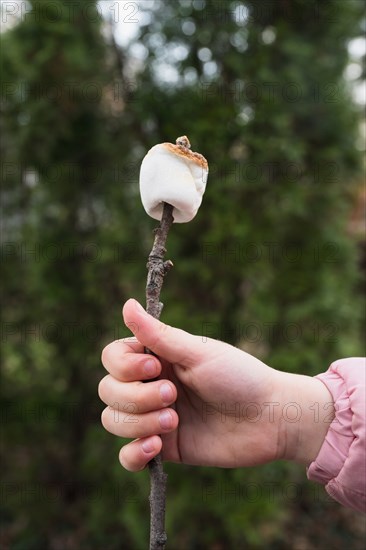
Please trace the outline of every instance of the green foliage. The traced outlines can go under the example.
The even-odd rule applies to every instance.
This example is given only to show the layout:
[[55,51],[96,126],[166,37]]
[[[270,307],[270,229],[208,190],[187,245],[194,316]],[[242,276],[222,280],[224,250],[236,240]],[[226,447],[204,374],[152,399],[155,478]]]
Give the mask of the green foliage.
[[[191,223],[174,226],[167,245],[175,266],[163,289],[164,320],[192,332],[226,340],[248,350],[278,369],[313,374],[325,370],[331,361],[345,355],[359,355],[359,314],[355,244],[345,230],[360,159],[355,147],[358,116],[342,77],[347,61],[347,42],[360,32],[361,2],[294,0],[290,2],[170,1],[139,4],[139,15],[146,8],[150,16],[140,28],[136,41],[147,50],[142,70],[131,66],[131,47],[118,48],[108,36],[93,0],[74,2],[71,18],[68,0],[31,1],[32,13],[3,34],[2,158],[4,219],[3,232],[4,281],[3,334],[4,445],[2,453],[4,488],[4,544],[13,549],[66,548],[145,548],[148,535],[148,472],[133,475],[122,470],[116,458],[122,442],[103,432],[98,419],[103,407],[97,397],[97,385],[103,373],[98,356],[107,341],[129,334],[120,321],[121,306],[130,295],[143,300],[146,257],[150,249],[154,224],[143,211],[138,194],[138,168],[148,147],[187,133],[193,146],[209,159],[209,182],[200,212]],[[309,514],[332,512],[334,506],[315,502],[303,487],[304,475],[298,468],[278,463],[259,468],[231,471],[169,465],[168,527],[170,548],[292,547],[282,530],[287,518],[305,506]],[[298,484],[304,495],[296,499],[283,498],[288,483]],[[169,79],[166,64],[175,69],[176,79]],[[318,545],[327,546],[330,540],[324,532]],[[345,530],[343,541],[350,545],[351,534]],[[268,489],[275,484],[276,490],[269,499]]]

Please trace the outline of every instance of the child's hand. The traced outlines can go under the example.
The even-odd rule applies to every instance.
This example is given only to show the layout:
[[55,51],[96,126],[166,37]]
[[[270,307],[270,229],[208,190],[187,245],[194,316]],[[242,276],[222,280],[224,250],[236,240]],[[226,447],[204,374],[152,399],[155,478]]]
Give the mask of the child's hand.
[[[114,341],[103,350],[102,361],[109,373],[99,384],[99,395],[108,406],[102,413],[102,426],[115,435],[136,439],[121,449],[120,460],[125,468],[132,471],[141,470],[161,449],[164,460],[189,464],[228,467],[250,466],[278,459],[290,459],[309,464],[318,453],[332,417],[330,408],[322,413],[324,404],[331,402],[330,394],[322,382],[313,378],[276,371],[247,353],[222,342],[193,335],[166,325],[148,315],[136,301],[130,299],[123,308],[124,321],[137,338]],[[145,345],[160,357],[143,354]],[[314,402],[318,404],[319,418],[315,417]],[[158,375],[160,379],[144,385],[143,380],[155,379]],[[322,420],[327,416],[328,422]]]

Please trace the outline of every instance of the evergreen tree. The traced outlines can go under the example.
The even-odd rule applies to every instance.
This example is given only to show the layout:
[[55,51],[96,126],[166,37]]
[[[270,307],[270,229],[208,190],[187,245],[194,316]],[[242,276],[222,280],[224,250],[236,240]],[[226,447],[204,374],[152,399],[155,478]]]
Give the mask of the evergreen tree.
[[[278,2],[218,2],[213,1],[168,3],[163,10],[157,5],[138,39],[148,54],[146,66],[140,77],[137,106],[149,121],[151,144],[185,133],[208,158],[211,172],[203,204],[196,219],[187,226],[171,231],[170,242],[179,260],[165,291],[168,303],[184,304],[184,308],[165,309],[165,318],[173,324],[231,342],[262,358],[277,369],[313,374],[326,369],[335,358],[359,353],[359,317],[355,245],[346,233],[354,180],[359,172],[359,156],[355,148],[358,115],[342,77],[348,60],[347,43],[359,30],[357,23],[361,13],[361,4],[357,2]],[[258,543],[259,516],[266,521],[266,513],[275,514],[265,490],[275,480],[292,479],[299,484],[298,470],[281,470],[277,465],[250,472],[190,472],[200,483],[202,474],[213,494],[203,505],[199,501],[194,535],[204,547],[214,540],[231,541],[232,547],[240,547],[244,532],[249,542]],[[173,533],[186,531],[181,519],[191,514],[192,504],[188,497],[170,513]],[[254,504],[248,496],[225,498],[225,491],[247,489],[249,480],[261,489]],[[201,528],[202,506],[215,522],[215,532]],[[181,475],[176,467],[172,475]]]
[[[3,36],[3,62],[4,72],[3,117],[6,139],[4,145],[4,199],[7,206],[3,248],[6,265],[4,274],[9,285],[3,314],[5,367],[4,383],[7,399],[4,418],[8,421],[5,433],[12,445],[12,454],[5,446],[4,467],[6,479],[20,485],[5,501],[10,522],[16,514],[22,521],[22,532],[14,535],[16,541],[23,541],[27,548],[66,547],[69,536],[75,549],[86,538],[97,547],[103,546],[109,534],[100,532],[101,523],[106,531],[115,524],[110,543],[117,547],[121,539],[129,540],[120,516],[127,498],[123,488],[130,478],[118,467],[118,477],[114,476],[117,446],[100,427],[100,412],[104,409],[97,396],[97,385],[103,374],[99,355],[104,344],[121,335],[120,307],[130,294],[135,266],[127,256],[141,257],[141,281],[145,276],[143,255],[131,247],[131,243],[138,247],[139,217],[135,215],[138,196],[130,193],[131,175],[125,180],[126,168],[133,164],[124,131],[124,116],[116,117],[110,95],[117,85],[123,90],[113,48],[102,35],[102,22],[94,1],[71,3],[64,0],[48,3],[31,1],[31,12]],[[129,277],[124,271],[127,262]]]

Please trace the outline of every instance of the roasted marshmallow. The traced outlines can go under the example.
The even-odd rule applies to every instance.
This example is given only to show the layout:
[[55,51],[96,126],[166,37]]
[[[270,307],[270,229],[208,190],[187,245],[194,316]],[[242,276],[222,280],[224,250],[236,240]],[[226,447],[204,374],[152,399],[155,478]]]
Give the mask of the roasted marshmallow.
[[191,151],[189,140],[185,135],[176,140],[176,144],[168,143],[161,143],[151,148],[143,159],[140,172],[140,189],[141,199],[145,210],[151,217],[160,221],[162,216],[164,202],[171,204],[174,208],[173,212],[174,222],[179,223],[188,222],[194,218],[201,204],[207,181],[208,173],[208,162],[201,154]]

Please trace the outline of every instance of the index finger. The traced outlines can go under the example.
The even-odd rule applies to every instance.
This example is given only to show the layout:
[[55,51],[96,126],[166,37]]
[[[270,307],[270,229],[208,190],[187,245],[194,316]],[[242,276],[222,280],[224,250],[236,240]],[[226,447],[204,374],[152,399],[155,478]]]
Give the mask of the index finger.
[[144,353],[144,346],[135,338],[126,338],[121,340],[117,340],[109,344],[103,349],[101,359],[103,365],[110,374],[119,381],[126,382],[130,382],[138,380],[145,380],[157,377],[161,371],[161,365],[158,359],[154,356]]

